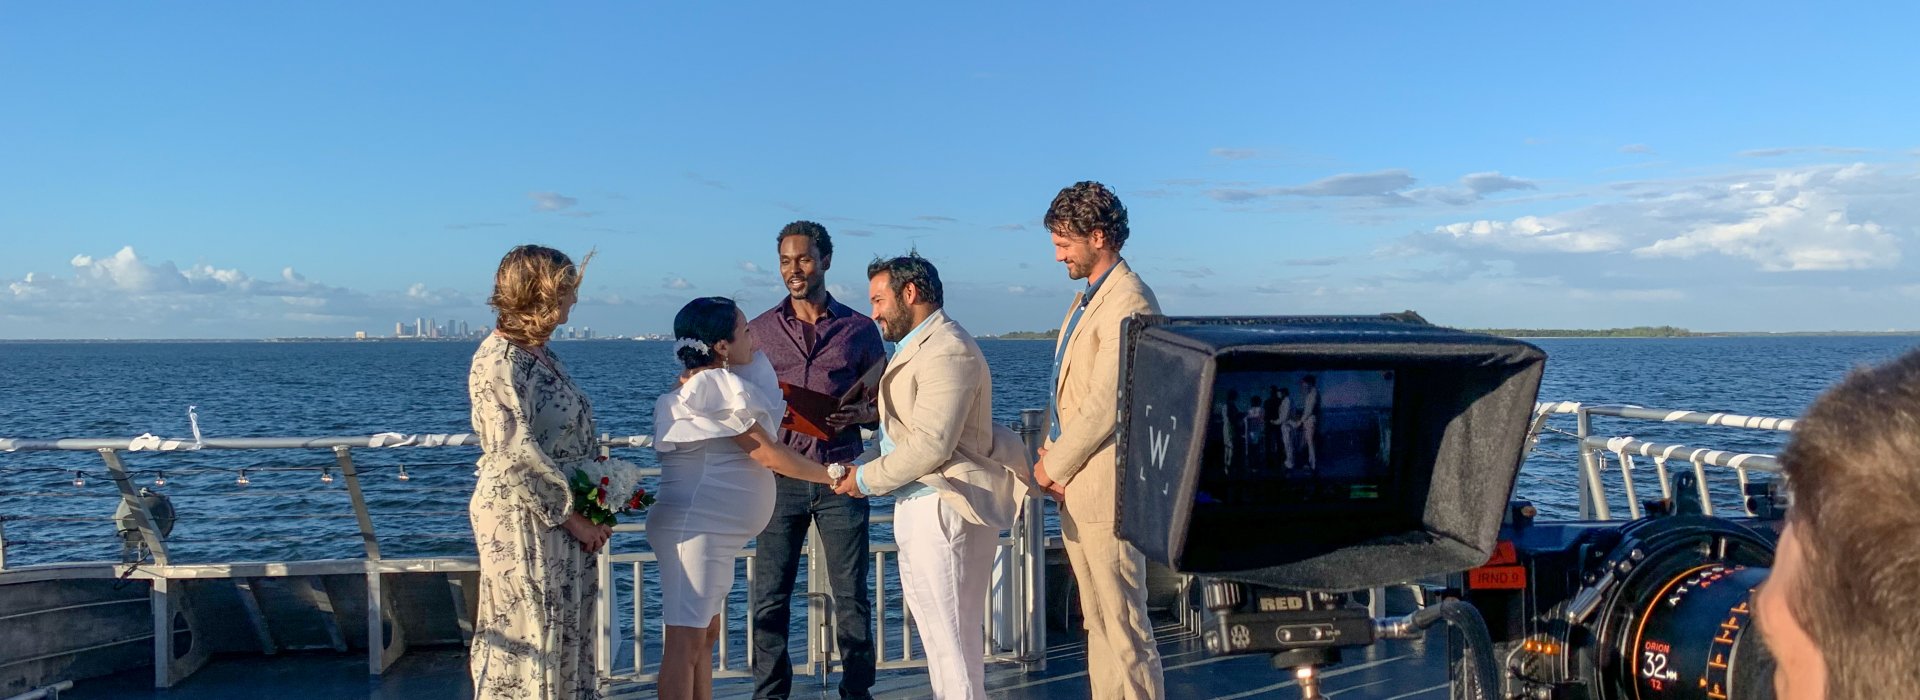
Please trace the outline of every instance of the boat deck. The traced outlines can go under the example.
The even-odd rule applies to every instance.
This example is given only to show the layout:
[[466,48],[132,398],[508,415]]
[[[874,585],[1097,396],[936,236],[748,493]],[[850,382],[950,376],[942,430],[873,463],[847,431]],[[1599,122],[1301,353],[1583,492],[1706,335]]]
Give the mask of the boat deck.
[[[292,654],[264,658],[257,656],[218,658],[173,689],[155,690],[149,668],[81,681],[61,698],[78,700],[152,698],[175,700],[250,700],[278,690],[312,700],[431,700],[469,698],[465,650],[446,647],[412,651],[381,677],[367,677],[364,654]],[[1448,697],[1445,630],[1437,628],[1424,640],[1389,642],[1346,653],[1344,661],[1321,672],[1323,695],[1388,700],[1443,700]],[[1182,700],[1237,700],[1243,698],[1299,698],[1291,673],[1273,669],[1265,656],[1213,657],[1204,652],[1197,636],[1169,622],[1157,629],[1166,672],[1167,697]],[[996,700],[1046,700],[1089,697],[1083,644],[1075,642],[1051,646],[1045,671],[1026,673],[1009,663],[988,666],[988,694]],[[900,700],[927,697],[924,671],[883,671],[873,691],[876,698]],[[835,676],[826,687],[806,677],[796,678],[793,699],[838,699]],[[749,680],[716,680],[715,698],[746,699],[753,695]],[[616,687],[613,697],[652,697],[652,685]]]

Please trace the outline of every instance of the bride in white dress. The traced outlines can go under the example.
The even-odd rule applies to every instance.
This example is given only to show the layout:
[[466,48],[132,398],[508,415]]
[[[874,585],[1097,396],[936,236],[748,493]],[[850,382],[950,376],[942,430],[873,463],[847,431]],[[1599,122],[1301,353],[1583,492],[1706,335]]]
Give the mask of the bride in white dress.
[[713,648],[724,630],[723,605],[735,582],[734,557],[769,523],[775,502],[775,474],[830,484],[829,469],[798,454],[774,437],[786,408],[773,366],[756,349],[746,319],[732,300],[709,296],[689,302],[675,317],[676,355],[687,369],[677,389],[661,396],[655,405],[655,447],[662,469],[656,502],[647,513],[647,539],[658,560],[665,632],[658,689],[661,699],[711,698]]

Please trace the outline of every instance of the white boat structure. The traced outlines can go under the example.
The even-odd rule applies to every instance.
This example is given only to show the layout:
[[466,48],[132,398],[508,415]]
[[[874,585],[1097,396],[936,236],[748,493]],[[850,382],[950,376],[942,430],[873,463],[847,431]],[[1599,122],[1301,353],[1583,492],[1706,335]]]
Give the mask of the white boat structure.
[[[396,557],[391,542],[410,536],[375,524],[389,515],[369,497],[370,462],[405,460],[377,467],[382,479],[410,480],[434,470],[449,480],[472,468],[449,455],[477,444],[471,434],[381,434],[366,436],[217,438],[199,436],[188,438],[0,438],[0,471],[110,480],[117,488],[117,519],[99,498],[61,498],[60,492],[4,492],[49,504],[30,513],[0,513],[0,698],[83,697],[253,698],[260,689],[297,690],[307,697],[466,697],[465,646],[471,641],[477,564],[474,556]],[[1791,432],[1793,419],[1565,402],[1538,403],[1530,442],[1572,440],[1579,460],[1548,476],[1578,489],[1580,519],[1603,520],[1641,516],[1641,498],[1672,497],[1677,473],[1694,474],[1703,502],[1728,514],[1747,512],[1740,495],[1752,476],[1779,470],[1771,455],[1635,440],[1631,428],[1652,422],[1690,425],[1718,440],[1735,431]],[[155,498],[170,474],[185,475],[214,453],[298,454],[320,465],[252,468],[253,473],[305,472],[344,482],[347,508],[307,517],[351,521],[358,556],[256,561],[182,556],[182,542],[218,553],[220,543],[194,539],[214,524],[208,495]],[[1036,499],[1003,538],[986,621],[991,694],[1001,698],[1086,697],[1085,665],[1075,630],[1072,584],[1058,538],[1047,534],[1044,503]],[[624,523],[600,558],[597,667],[612,697],[650,697],[659,628],[646,615],[652,555],[629,546],[645,525]],[[1185,579],[1164,572],[1156,580],[1157,621],[1171,698],[1240,698],[1286,691],[1296,682],[1260,657],[1211,657],[1201,648],[1199,602]],[[1443,698],[1452,691],[1444,632],[1429,638],[1379,644],[1320,674],[1321,693],[1380,698]],[[878,536],[872,545],[875,638],[881,672],[876,697],[923,697],[924,667],[897,584],[896,547]],[[807,557],[805,607],[795,615],[796,696],[838,696],[827,680],[835,666],[826,575]],[[730,603],[715,676],[718,697],[750,697],[750,615]],[[82,542],[43,536],[44,531],[72,532],[77,521],[89,525],[89,545],[124,543],[122,560],[64,561],[58,555]],[[1423,594],[1366,593],[1376,614],[1420,606]],[[465,497],[454,492],[431,514],[465,525]],[[88,461],[86,469],[23,463],[22,457],[51,453]],[[649,438],[604,436],[606,453],[649,449]],[[1036,447],[1042,411],[1028,410],[1014,426]],[[249,468],[220,468],[238,481],[247,484]],[[876,503],[874,524],[890,523],[891,512]],[[1617,431],[1595,431],[1596,418]],[[138,469],[126,461],[142,453]]]

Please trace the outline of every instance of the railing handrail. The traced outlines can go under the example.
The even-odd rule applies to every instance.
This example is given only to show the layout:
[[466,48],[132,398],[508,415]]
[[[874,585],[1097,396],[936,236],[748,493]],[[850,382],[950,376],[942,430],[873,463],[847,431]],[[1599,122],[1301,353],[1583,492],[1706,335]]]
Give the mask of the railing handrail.
[[1792,431],[1797,424],[1797,419],[1780,417],[1752,416],[1721,412],[1707,412],[1683,410],[1656,409],[1627,404],[1607,404],[1587,405],[1580,402],[1560,401],[1556,402],[1540,402],[1535,405],[1538,412],[1560,414],[1577,414],[1583,411],[1589,415],[1595,415],[1666,422],[1675,422],[1763,430]]
[[[366,436],[284,437],[246,437],[210,438],[199,441],[145,435],[133,438],[60,438],[56,439],[0,438],[0,452],[33,451],[96,451],[105,450],[128,451],[188,452],[206,449],[222,450],[372,448],[480,446],[474,433],[379,433]],[[599,447],[644,448],[652,447],[652,435],[638,435],[619,437],[602,437]]]
[[[1774,455],[1702,448],[1637,440],[1631,436],[1602,436],[1593,434],[1591,417],[1598,416],[1670,423],[1680,423],[1753,430],[1791,432],[1798,426],[1795,418],[1755,416],[1730,413],[1656,409],[1624,404],[1588,404],[1566,401],[1536,403],[1534,420],[1527,443],[1534,446],[1550,415],[1573,414],[1577,419],[1575,437],[1579,452],[1579,518],[1609,520],[1613,518],[1601,476],[1609,452],[1617,457],[1621,465],[1621,478],[1630,515],[1637,518],[1641,513],[1633,476],[1633,456],[1653,459],[1663,498],[1671,496],[1671,485],[1666,462],[1678,458],[1692,464],[1705,513],[1714,513],[1704,468],[1710,466],[1733,469],[1744,493],[1750,470],[1778,473],[1781,469]],[[1746,503],[1741,506],[1752,514]]]

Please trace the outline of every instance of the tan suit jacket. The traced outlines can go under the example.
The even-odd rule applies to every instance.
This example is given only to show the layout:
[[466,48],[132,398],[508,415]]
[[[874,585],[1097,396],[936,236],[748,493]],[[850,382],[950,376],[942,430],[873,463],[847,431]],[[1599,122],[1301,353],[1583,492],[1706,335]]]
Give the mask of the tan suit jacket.
[[897,350],[882,376],[878,401],[879,417],[895,449],[890,454],[878,457],[874,449],[864,456],[860,476],[862,483],[875,494],[886,494],[914,481],[934,489],[943,500],[969,522],[1004,529],[1012,524],[1027,493],[1019,474],[1028,468],[1023,444],[1011,430],[995,424],[992,417],[991,378],[983,353],[965,330],[940,310],[927,320],[927,325]]
[[[1135,314],[1158,314],[1161,310],[1153,293],[1123,259],[1111,272],[1088,303],[1071,336],[1063,339],[1067,346],[1056,388],[1061,426],[1060,438],[1047,442],[1044,463],[1050,478],[1065,484],[1066,498],[1074,518],[1083,523],[1106,523],[1114,520],[1117,474],[1114,439],[1118,416],[1117,402],[1122,321]],[[1083,299],[1077,294],[1066,318]]]

